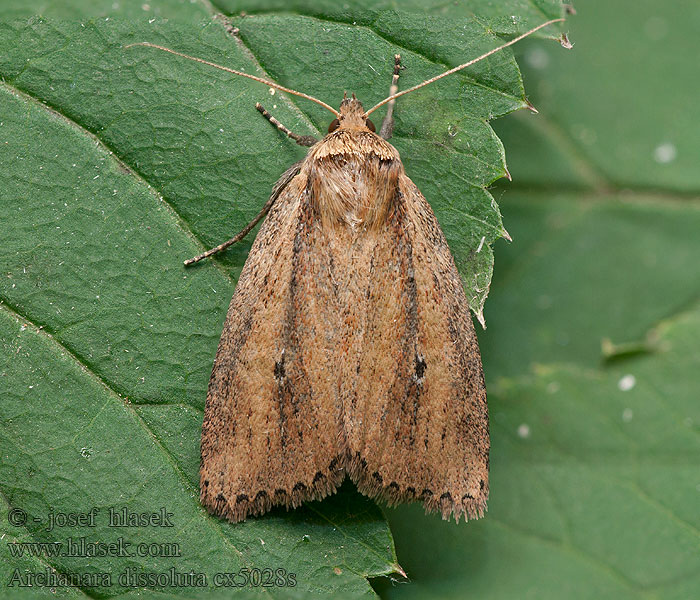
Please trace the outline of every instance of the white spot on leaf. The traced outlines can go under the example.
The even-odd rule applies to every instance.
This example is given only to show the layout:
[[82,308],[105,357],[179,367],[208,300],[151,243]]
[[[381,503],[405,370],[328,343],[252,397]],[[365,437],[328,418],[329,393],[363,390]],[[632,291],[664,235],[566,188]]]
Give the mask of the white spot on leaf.
[[676,159],[677,153],[676,146],[669,142],[658,145],[655,149],[653,155],[655,161],[661,164],[666,164],[671,162]]
[[621,378],[618,382],[618,388],[622,391],[628,391],[634,388],[636,384],[636,379],[634,375],[628,374]]
[[531,433],[529,424],[524,423],[518,426],[517,432],[518,436],[523,439],[529,438]]

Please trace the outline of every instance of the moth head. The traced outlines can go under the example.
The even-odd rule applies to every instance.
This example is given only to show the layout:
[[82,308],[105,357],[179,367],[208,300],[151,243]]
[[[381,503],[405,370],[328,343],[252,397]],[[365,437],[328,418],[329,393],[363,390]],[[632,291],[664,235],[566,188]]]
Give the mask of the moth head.
[[364,131],[368,130],[372,132],[376,131],[375,125],[366,117],[365,112],[361,103],[353,93],[351,98],[347,98],[347,93],[340,105],[339,113],[338,117],[331,122],[327,131],[330,133],[340,128]]

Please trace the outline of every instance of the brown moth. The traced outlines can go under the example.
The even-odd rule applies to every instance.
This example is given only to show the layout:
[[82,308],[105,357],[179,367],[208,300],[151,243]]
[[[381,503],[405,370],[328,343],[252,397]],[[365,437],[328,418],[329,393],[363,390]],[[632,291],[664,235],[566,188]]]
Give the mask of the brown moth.
[[[348,474],[361,493],[393,503],[418,501],[445,518],[478,518],[484,514],[489,490],[489,430],[485,388],[480,355],[463,284],[433,210],[404,170],[398,151],[385,139],[391,136],[393,102],[398,97],[470,65],[557,20],[548,22],[484,55],[398,94],[399,59],[397,55],[390,96],[367,112],[354,96],[343,100],[338,111],[316,99],[250,75],[194,59],[318,102],[336,115],[323,140],[294,135],[259,105],[258,110],[283,132],[310,149],[306,158],[288,169],[274,187],[270,199],[254,222],[230,241],[185,263],[189,265],[238,241],[267,213],[242,271],[229,308],[209,384],[201,441],[201,502],[213,513],[237,522],[279,506],[288,508],[332,494]],[[379,134],[367,116],[385,103],[390,104]],[[154,44],[143,44],[192,58]]]

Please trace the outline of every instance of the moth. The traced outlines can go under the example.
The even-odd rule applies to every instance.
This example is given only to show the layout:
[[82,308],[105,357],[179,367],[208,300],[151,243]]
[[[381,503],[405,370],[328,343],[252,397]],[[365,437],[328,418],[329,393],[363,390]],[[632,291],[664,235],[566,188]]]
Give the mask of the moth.
[[[258,104],[257,109],[282,132],[310,150],[305,159],[291,166],[280,178],[258,217],[233,239],[185,263],[190,265],[235,243],[266,215],[240,276],[226,318],[209,384],[201,441],[201,501],[209,511],[234,522],[265,513],[275,506],[290,508],[331,495],[348,475],[362,494],[394,504],[417,501],[446,518],[478,518],[485,512],[489,489],[489,428],[485,386],[480,355],[463,283],[432,208],[404,170],[398,151],[388,142],[392,129],[395,99],[464,68],[560,19],[549,21],[479,57],[409,89],[397,92],[401,57],[397,56],[389,96],[366,112],[356,96],[343,98],[338,111],[317,99],[266,80],[152,44],[147,45],[265,83],[274,88],[312,100],[332,112],[334,117],[323,140],[294,134]],[[387,113],[378,134],[368,115],[388,103]]]

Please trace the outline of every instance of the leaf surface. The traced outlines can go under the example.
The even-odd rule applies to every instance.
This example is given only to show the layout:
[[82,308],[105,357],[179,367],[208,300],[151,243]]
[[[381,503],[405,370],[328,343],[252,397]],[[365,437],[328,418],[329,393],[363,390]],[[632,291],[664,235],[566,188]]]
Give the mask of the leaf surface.
[[[311,594],[373,595],[366,578],[398,572],[392,537],[380,510],[348,486],[334,497],[289,513],[280,511],[235,527],[208,516],[198,503],[198,445],[206,387],[225,312],[253,236],[214,261],[185,271],[181,261],[231,236],[258,212],[278,176],[305,153],[265,122],[253,108],[258,100],[294,131],[316,135],[326,130],[330,116],[316,105],[270,93],[265,86],[143,47],[124,47],[145,40],[279,81],[338,105],[344,90],[355,91],[368,107],[387,95],[394,53],[403,54],[402,86],[408,87],[501,43],[496,33],[520,32],[538,16],[529,9],[513,20],[498,11],[475,17],[480,2],[464,13],[397,11],[394,5],[376,8],[361,25],[316,11],[266,12],[230,21],[241,30],[237,38],[223,19],[210,20],[213,8],[205,3],[85,3],[7,2],[0,13],[0,212],[3,285],[0,289],[2,459],[0,480],[7,516],[18,507],[30,518],[23,527],[4,527],[9,540],[54,543],[84,536],[90,542],[113,542],[121,536],[126,544],[178,544],[178,555],[98,556],[7,557],[11,546],[3,546],[3,575],[47,570],[80,576],[111,574],[111,585],[93,582],[59,590],[64,595],[166,597],[200,593],[194,585],[144,584],[117,577],[127,571],[204,574],[211,598],[230,593],[213,587],[215,573],[279,567],[295,575],[296,586],[263,589],[271,595],[307,597]],[[493,271],[492,243],[505,233],[498,208],[485,187],[505,173],[503,148],[487,121],[526,105],[519,69],[508,50],[397,105],[395,142],[410,174],[434,207],[452,247],[477,315],[481,314]],[[173,527],[113,528],[107,522],[110,507],[139,513],[163,509],[172,515]],[[96,506],[99,516],[96,527],[65,526],[46,531],[51,512],[86,512]],[[51,594],[49,587],[37,587],[36,595]]]
[[691,112],[699,89],[685,74],[694,70],[693,33],[698,13],[686,2],[659,9],[658,2],[577,2],[578,15],[566,21],[575,49],[566,53],[549,44],[527,42],[515,49],[530,98],[540,114],[518,112],[494,124],[505,146],[513,182],[495,191],[513,244],[498,245],[494,281],[486,308],[488,329],[480,334],[492,425],[491,495],[487,517],[464,527],[451,527],[408,507],[388,512],[400,559],[413,584],[381,587],[386,598],[682,599],[696,597],[700,589],[700,434],[698,414],[700,310],[700,190],[697,162],[700,127]]

